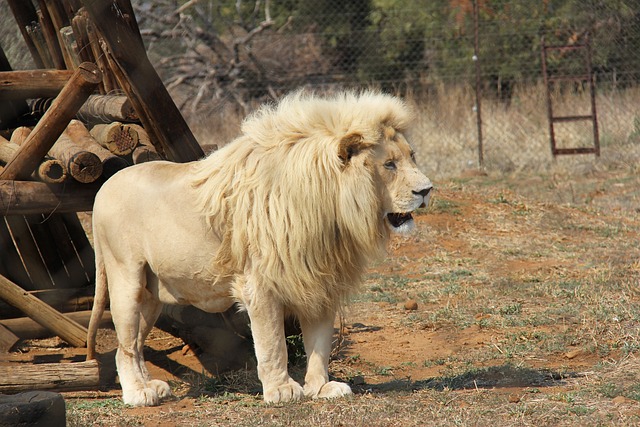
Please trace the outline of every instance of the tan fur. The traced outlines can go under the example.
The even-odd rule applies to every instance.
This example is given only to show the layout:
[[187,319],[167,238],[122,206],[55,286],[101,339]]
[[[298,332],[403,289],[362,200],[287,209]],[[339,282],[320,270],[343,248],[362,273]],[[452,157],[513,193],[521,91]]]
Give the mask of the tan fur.
[[[104,308],[108,283],[112,314],[121,346],[116,357],[125,402],[135,405],[153,405],[169,393],[168,387],[148,377],[142,356],[144,338],[155,321],[161,303],[192,304],[208,311],[222,311],[238,301],[249,313],[258,361],[258,374],[264,386],[265,401],[274,402],[299,399],[303,394],[312,397],[336,397],[351,393],[347,385],[328,381],[327,369],[335,312],[357,288],[367,263],[382,254],[390,233],[410,230],[412,221],[393,227],[386,214],[410,212],[427,202],[431,183],[415,166],[411,149],[403,134],[410,122],[412,114],[400,99],[372,92],[341,94],[327,99],[297,91],[276,105],[263,107],[244,122],[241,136],[204,160],[187,164],[149,163],[129,168],[113,176],[98,193],[94,209],[94,233],[97,266],[96,301],[89,330],[89,356],[93,356],[97,321]],[[282,321],[288,313],[300,318],[308,359],[304,389],[286,374],[286,350]]]

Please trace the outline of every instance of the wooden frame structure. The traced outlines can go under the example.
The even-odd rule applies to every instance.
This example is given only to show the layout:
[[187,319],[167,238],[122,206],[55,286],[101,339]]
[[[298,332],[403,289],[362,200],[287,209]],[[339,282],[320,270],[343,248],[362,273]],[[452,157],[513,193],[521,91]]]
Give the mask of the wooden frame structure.
[[[24,71],[13,71],[0,45],[0,204],[0,314],[0,352],[8,351],[18,339],[15,324],[1,320],[22,312],[72,345],[80,347],[86,345],[86,328],[54,308],[64,306],[70,298],[90,290],[95,277],[94,253],[77,213],[91,210],[96,192],[109,175],[139,159],[163,158],[178,162],[197,160],[204,154],[147,57],[130,0],[7,0],[37,69]],[[76,369],[97,369],[97,364],[74,364]],[[133,151],[137,144],[146,155],[136,157]],[[94,130],[101,126],[110,125],[110,130]],[[117,151],[129,143],[131,150]]]

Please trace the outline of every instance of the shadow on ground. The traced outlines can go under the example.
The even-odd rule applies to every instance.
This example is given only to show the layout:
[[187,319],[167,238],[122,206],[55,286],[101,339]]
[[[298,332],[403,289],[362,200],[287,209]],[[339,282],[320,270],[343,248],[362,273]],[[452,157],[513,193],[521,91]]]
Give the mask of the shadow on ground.
[[413,381],[409,378],[393,380],[385,383],[370,385],[366,384],[354,386],[354,392],[363,392],[415,391],[427,389],[441,391],[446,389],[451,390],[480,389],[509,388],[550,387],[564,385],[567,379],[581,377],[579,372],[560,372],[544,369],[537,369],[517,367],[510,365],[502,365],[491,367],[471,370],[461,374],[450,376],[432,378],[423,380]]

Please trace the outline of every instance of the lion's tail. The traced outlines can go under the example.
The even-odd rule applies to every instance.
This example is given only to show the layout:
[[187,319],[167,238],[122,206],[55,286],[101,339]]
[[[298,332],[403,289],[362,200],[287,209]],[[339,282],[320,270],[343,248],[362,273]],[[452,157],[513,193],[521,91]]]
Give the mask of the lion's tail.
[[95,294],[92,311],[88,327],[87,338],[87,354],[86,359],[89,360],[95,359],[96,336],[99,325],[106,306],[108,296],[108,292],[106,272],[104,264],[99,247],[99,245],[95,245],[96,271]]

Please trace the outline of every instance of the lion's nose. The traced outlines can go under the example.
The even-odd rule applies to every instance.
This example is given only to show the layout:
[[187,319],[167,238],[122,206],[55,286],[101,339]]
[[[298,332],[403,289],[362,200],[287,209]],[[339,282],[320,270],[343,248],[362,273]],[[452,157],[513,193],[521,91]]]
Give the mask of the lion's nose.
[[418,191],[413,190],[413,193],[420,196],[425,197],[430,193],[433,187],[434,186],[430,186]]

